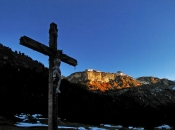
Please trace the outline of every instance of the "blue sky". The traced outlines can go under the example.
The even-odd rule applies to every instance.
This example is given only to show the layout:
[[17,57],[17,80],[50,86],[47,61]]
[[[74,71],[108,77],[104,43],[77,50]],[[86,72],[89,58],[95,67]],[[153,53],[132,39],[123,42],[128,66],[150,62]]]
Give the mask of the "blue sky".
[[64,63],[61,66],[61,70],[63,75],[67,76],[74,72],[83,71],[88,68],[106,72],[116,72],[119,70],[133,77],[148,76],[153,76],[163,78],[175,79],[175,62],[174,58],[175,52],[175,0],[0,0],[0,43],[1,43],[15,50],[23,52],[32,58],[41,62],[48,67],[48,57],[35,51],[20,45],[19,42],[20,37],[25,35],[42,43],[48,46],[49,36],[48,30],[51,22],[55,22],[58,27],[58,48],[63,50],[64,53],[78,60],[78,66],[75,68]]

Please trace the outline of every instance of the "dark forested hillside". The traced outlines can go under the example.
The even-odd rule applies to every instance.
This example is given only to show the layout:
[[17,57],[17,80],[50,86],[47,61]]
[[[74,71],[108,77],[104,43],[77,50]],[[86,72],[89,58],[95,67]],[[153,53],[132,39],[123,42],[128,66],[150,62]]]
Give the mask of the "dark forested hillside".
[[2,67],[8,64],[14,67],[15,68],[21,67],[31,69],[29,70],[34,70],[34,68],[37,72],[46,71],[47,71],[47,69],[43,64],[36,60],[34,60],[30,57],[26,55],[22,52],[18,51],[12,51],[11,48],[5,46],[0,43],[0,67]]
[[6,47],[1,44],[0,45],[0,105],[0,115],[10,115],[14,113],[21,112],[36,113],[36,112],[40,113],[47,112],[47,103],[48,77],[48,70],[44,65],[37,61],[31,60],[33,59],[29,57],[24,54],[25,53],[17,52],[18,51],[13,52],[9,47]]

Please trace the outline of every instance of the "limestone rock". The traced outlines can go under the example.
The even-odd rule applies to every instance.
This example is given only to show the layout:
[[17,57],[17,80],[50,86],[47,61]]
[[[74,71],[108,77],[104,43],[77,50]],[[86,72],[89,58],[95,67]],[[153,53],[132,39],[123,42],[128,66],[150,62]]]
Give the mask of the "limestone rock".
[[122,73],[109,73],[105,72],[89,71],[83,71],[85,72],[80,72],[74,73],[67,77],[68,81],[70,81],[72,83],[79,83],[86,84],[89,90],[98,90],[102,91],[113,90],[125,88],[134,87],[142,85],[143,83],[140,82],[130,76],[127,75]]

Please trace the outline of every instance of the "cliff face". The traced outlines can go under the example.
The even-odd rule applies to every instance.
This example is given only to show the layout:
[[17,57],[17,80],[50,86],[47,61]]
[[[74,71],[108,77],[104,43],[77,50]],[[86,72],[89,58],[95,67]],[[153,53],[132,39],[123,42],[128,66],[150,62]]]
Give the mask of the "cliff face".
[[144,85],[157,84],[168,86],[172,86],[170,85],[175,83],[175,82],[164,78],[163,79],[155,77],[150,77],[152,76],[146,77],[140,77],[136,79],[129,76],[125,74],[111,73],[104,72],[90,71],[86,71],[82,72],[78,72],[74,73],[67,77],[67,80],[72,83],[78,83],[86,85],[88,90],[99,90],[105,92],[103,91],[113,90],[117,90],[126,88],[139,87]]
[[132,87],[136,87],[142,85],[143,83],[129,76],[124,74],[112,73],[101,72],[89,71],[83,71],[85,72],[80,72],[74,73],[67,78],[68,80],[69,81],[73,83],[80,83],[85,84],[87,85],[89,90],[98,90],[103,91],[119,89]]
[[90,71],[86,71],[82,72],[79,72],[71,74],[68,78],[68,80],[71,82],[75,82],[73,83],[78,82],[92,81],[99,82],[105,82],[105,83],[110,81],[111,80],[115,80],[117,74],[111,73],[100,72]]

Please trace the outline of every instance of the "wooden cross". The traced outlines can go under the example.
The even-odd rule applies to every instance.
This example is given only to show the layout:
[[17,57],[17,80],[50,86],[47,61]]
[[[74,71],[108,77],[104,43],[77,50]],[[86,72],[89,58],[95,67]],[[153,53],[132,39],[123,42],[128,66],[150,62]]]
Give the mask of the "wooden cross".
[[58,59],[58,57],[61,61],[73,66],[76,66],[77,64],[77,60],[70,57],[65,54],[63,54],[62,50],[57,50],[57,37],[58,37],[57,33],[58,31],[57,26],[55,23],[51,23],[50,25],[49,34],[49,47],[34,40],[26,36],[24,36],[20,38],[20,44],[27,47],[39,52],[48,56],[49,56],[49,86],[48,91],[49,89],[48,96],[48,130],[57,130],[58,128],[57,124],[58,106],[58,96],[56,92],[56,88],[57,84],[53,82],[53,72],[54,60]]

